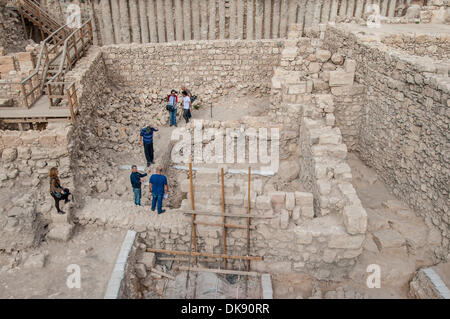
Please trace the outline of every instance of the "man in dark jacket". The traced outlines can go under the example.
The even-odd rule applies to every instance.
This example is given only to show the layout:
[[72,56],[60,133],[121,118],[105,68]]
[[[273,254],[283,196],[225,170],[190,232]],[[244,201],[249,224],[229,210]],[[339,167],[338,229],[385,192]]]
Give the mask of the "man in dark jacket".
[[134,201],[137,206],[141,206],[141,205],[140,201],[142,196],[141,189],[142,178],[148,175],[147,174],[147,173],[142,174],[137,171],[137,166],[133,164],[132,168],[132,172],[130,176],[130,179],[133,190],[134,196]]
[[148,167],[152,164],[154,159],[153,138],[153,132],[158,131],[158,129],[153,127],[149,125],[149,126],[142,128],[141,132],[140,133],[140,144],[144,146],[144,150],[147,163],[147,167]]

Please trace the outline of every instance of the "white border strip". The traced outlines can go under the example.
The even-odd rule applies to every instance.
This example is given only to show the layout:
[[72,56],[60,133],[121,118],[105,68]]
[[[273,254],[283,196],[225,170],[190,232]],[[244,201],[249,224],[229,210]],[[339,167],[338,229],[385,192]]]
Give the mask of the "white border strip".
[[431,268],[421,269],[424,273],[429,279],[439,293],[443,299],[450,299],[450,291],[448,288],[437,273]]
[[127,260],[132,247],[136,236],[136,232],[132,230],[128,230],[126,234],[114,267],[103,299],[117,299],[123,277],[124,277]]

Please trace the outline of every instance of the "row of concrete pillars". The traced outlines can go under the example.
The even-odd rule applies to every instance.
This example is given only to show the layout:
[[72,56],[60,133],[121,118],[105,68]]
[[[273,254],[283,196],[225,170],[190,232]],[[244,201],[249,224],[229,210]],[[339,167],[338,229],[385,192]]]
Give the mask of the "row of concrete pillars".
[[335,21],[337,16],[362,17],[368,5],[373,4],[379,4],[380,14],[384,16],[394,16],[397,3],[409,0],[103,0],[94,4],[98,7],[94,10],[102,15],[97,19],[100,26],[103,44],[162,42],[196,40],[233,39],[245,39],[282,38],[287,35],[288,24],[298,23],[308,27],[312,25],[329,21]]

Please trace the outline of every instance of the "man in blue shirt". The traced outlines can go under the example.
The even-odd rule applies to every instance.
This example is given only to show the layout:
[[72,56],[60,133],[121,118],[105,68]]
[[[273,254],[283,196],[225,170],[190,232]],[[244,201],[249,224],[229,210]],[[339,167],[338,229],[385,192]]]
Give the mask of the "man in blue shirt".
[[142,174],[137,171],[137,166],[133,164],[132,168],[132,172],[130,176],[130,179],[133,190],[134,196],[134,203],[139,206],[142,204],[140,202],[141,198],[141,188],[142,178],[148,175],[146,173]]
[[154,159],[153,138],[153,132],[158,131],[158,129],[154,128],[149,125],[141,130],[140,135],[140,144],[144,146],[144,150],[148,167],[152,164]]
[[168,193],[168,187],[167,180],[166,176],[162,175],[162,167],[158,166],[156,170],[156,174],[154,174],[150,177],[149,186],[149,192],[153,194],[152,203],[152,211],[154,211],[157,202],[158,214],[164,213],[166,211],[162,209],[162,203],[164,195]]

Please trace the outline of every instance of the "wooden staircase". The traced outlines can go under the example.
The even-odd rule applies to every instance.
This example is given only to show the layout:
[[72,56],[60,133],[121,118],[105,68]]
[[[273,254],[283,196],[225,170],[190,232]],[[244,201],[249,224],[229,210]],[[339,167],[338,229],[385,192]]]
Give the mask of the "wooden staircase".
[[[42,9],[37,1],[33,0],[19,0],[17,6],[22,19],[23,26],[25,30],[25,20],[29,21],[39,28],[41,35],[41,39],[42,41],[53,33],[57,30],[63,26],[53,19],[47,12]],[[71,31],[65,27],[64,30],[67,34]],[[57,37],[58,40],[64,40],[58,34]]]

